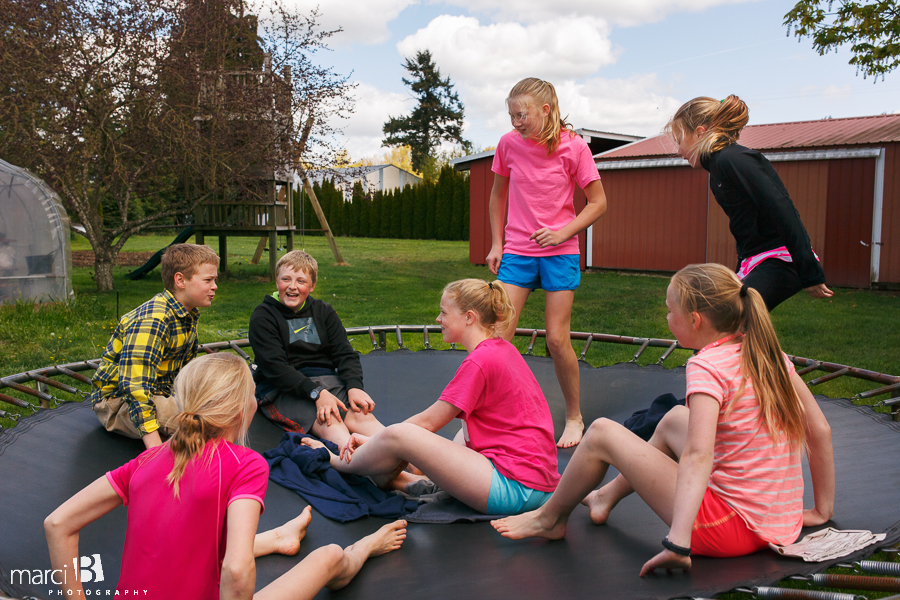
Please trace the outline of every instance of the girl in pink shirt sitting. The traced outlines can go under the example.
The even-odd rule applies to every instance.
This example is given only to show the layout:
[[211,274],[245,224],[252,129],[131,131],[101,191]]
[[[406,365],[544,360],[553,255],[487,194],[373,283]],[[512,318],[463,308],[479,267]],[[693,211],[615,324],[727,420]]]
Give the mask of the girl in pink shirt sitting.
[[[556,492],[540,510],[491,523],[503,536],[515,539],[536,536],[557,540],[565,536],[568,517],[580,501],[589,506],[592,522],[602,525],[618,502],[635,490],[670,528],[661,552],[642,566],[641,577],[659,568],[690,569],[692,553],[709,556],[739,556],[764,548],[768,543],[787,544],[795,542],[802,526],[820,525],[832,517],[834,498],[834,466],[830,428],[820,408],[779,345],[762,297],[721,264],[689,265],[674,276],[667,290],[668,325],[682,346],[701,350],[687,364],[687,407],[676,407],[665,416],[647,443],[617,423],[602,418],[594,422],[567,467]],[[799,450],[805,446],[809,461],[815,502],[814,509],[803,510],[803,480]],[[598,491],[591,491],[604,477],[610,464],[622,474]]]
[[[437,401],[432,406],[403,423],[392,425],[370,437],[354,434],[339,456],[331,456],[331,466],[342,472],[372,476],[378,484],[395,478],[398,469],[411,462],[443,490],[477,511],[488,514],[516,514],[539,507],[556,487],[559,478],[551,415],[540,387],[518,350],[498,335],[506,328],[514,312],[503,283],[466,279],[447,284],[441,299],[438,321],[445,342],[461,344],[469,353]],[[462,428],[453,442],[435,433],[456,418],[462,419]],[[303,443],[320,448],[320,443],[305,438]]]
[[[593,224],[606,210],[606,197],[588,145],[561,116],[554,87],[549,82],[528,77],[514,86],[506,101],[514,130],[500,138],[491,168],[495,174],[489,205],[492,245],[486,260],[489,268],[506,286],[516,312],[503,336],[508,341],[514,336],[518,318],[531,292],[541,287],[546,293],[545,325],[547,345],[566,404],[566,425],[558,443],[561,448],[579,444],[584,427],[579,403],[580,385],[578,363],[570,341],[570,322],[575,290],[580,286],[580,253],[577,234]],[[584,190],[588,205],[576,216],[573,195],[576,184]]]
[[312,599],[325,585],[334,590],[348,584],[368,558],[399,548],[405,537],[405,521],[393,522],[345,549],[334,545],[316,549],[291,570],[255,595],[255,557],[275,553],[296,555],[311,518],[310,507],[281,527],[256,535],[268,480],[268,465],[260,454],[234,442],[243,441],[256,408],[252,375],[245,362],[235,355],[223,353],[198,357],[181,370],[174,383],[174,396],[185,409],[176,419],[176,431],[167,443],[148,450],[127,464],[103,476],[65,502],[44,521],[53,569],[64,570],[62,590],[66,596],[84,596],[72,557],[78,557],[79,530],[121,505],[129,506],[124,552],[117,594],[142,590],[145,597],[192,600],[217,600],[221,598]]

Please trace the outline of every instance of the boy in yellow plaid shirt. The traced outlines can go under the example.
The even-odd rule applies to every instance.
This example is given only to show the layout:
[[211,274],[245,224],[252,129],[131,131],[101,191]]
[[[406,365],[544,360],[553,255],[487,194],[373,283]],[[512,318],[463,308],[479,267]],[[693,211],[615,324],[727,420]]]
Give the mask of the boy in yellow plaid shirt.
[[192,244],[176,244],[168,247],[161,260],[161,271],[165,290],[121,318],[101,358],[101,365],[92,379],[91,406],[106,430],[142,440],[147,448],[162,444],[161,432],[170,436],[169,421],[181,410],[170,395],[172,384],[181,367],[197,355],[197,327],[200,307],[209,307],[215,295],[219,258],[209,247]]

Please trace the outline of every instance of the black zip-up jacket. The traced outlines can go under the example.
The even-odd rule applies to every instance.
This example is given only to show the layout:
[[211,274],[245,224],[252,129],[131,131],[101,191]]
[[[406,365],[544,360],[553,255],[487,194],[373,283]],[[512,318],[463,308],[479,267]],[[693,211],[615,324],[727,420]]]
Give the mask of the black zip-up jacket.
[[267,296],[251,315],[249,326],[249,339],[255,354],[254,362],[258,366],[253,376],[257,385],[264,384],[285,392],[290,392],[305,400],[317,385],[299,371],[303,368],[316,367],[335,370],[344,381],[347,389],[363,389],[363,373],[358,353],[352,348],[343,325],[335,310],[327,303],[309,296],[303,308],[296,313],[271,296]]
[[783,183],[768,159],[759,152],[736,144],[732,144],[701,159],[701,164],[710,174],[710,187],[718,203],[729,218],[729,228],[736,242],[738,265],[746,258],[783,246],[787,247],[804,288],[826,282],[824,271],[812,251],[809,237]]

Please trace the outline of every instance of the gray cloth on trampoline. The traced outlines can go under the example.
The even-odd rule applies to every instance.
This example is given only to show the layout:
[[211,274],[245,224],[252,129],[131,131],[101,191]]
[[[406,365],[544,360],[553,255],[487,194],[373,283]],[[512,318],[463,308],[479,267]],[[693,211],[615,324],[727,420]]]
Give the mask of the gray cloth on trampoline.
[[464,522],[473,523],[502,518],[509,515],[486,515],[475,510],[453,497],[445,491],[440,491],[435,493],[417,496],[416,499],[421,503],[416,511],[403,518],[409,522],[415,523],[430,524],[463,523]]

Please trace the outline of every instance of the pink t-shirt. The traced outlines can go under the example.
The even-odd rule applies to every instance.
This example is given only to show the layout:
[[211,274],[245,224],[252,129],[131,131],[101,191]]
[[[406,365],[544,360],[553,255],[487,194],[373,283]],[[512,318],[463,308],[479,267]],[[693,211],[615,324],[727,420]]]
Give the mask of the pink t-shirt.
[[222,441],[207,446],[202,455],[190,461],[179,484],[179,500],[174,497],[173,488],[165,481],[175,462],[168,444],[148,450],[116,470],[107,473],[107,479],[128,508],[126,536],[120,577],[117,588],[120,594],[139,592],[140,597],[192,600],[218,600],[221,567],[226,545],[226,511],[231,502],[244,498],[257,500],[263,508],[269,473],[268,465],[261,455],[249,449]]
[[518,350],[510,343],[501,339],[487,339],[479,344],[465,359],[439,398],[462,410],[468,436],[466,446],[490,459],[497,470],[507,477],[535,490],[553,492],[559,481],[556,449],[553,433],[552,417],[540,387]]
[[[793,447],[785,440],[778,441],[771,435],[761,419],[761,411],[752,383],[749,378],[740,397],[735,397],[742,380],[740,365],[741,343],[707,349],[688,360],[686,373],[688,404],[692,393],[705,393],[717,400],[720,406],[715,442],[714,460],[709,487],[744,519],[749,529],[755,532],[765,541],[783,545],[793,543],[798,537],[802,524],[804,486],[799,444]],[[785,355],[788,372],[793,375],[794,367]]]
[[494,155],[492,171],[509,179],[508,215],[505,230],[504,253],[533,256],[579,255],[577,235],[559,245],[542,248],[529,237],[544,226],[557,231],[576,218],[573,199],[575,183],[582,188],[600,177],[587,143],[578,135],[562,132],[558,148],[549,157],[544,146],[529,139],[524,139],[514,130],[501,137]]

